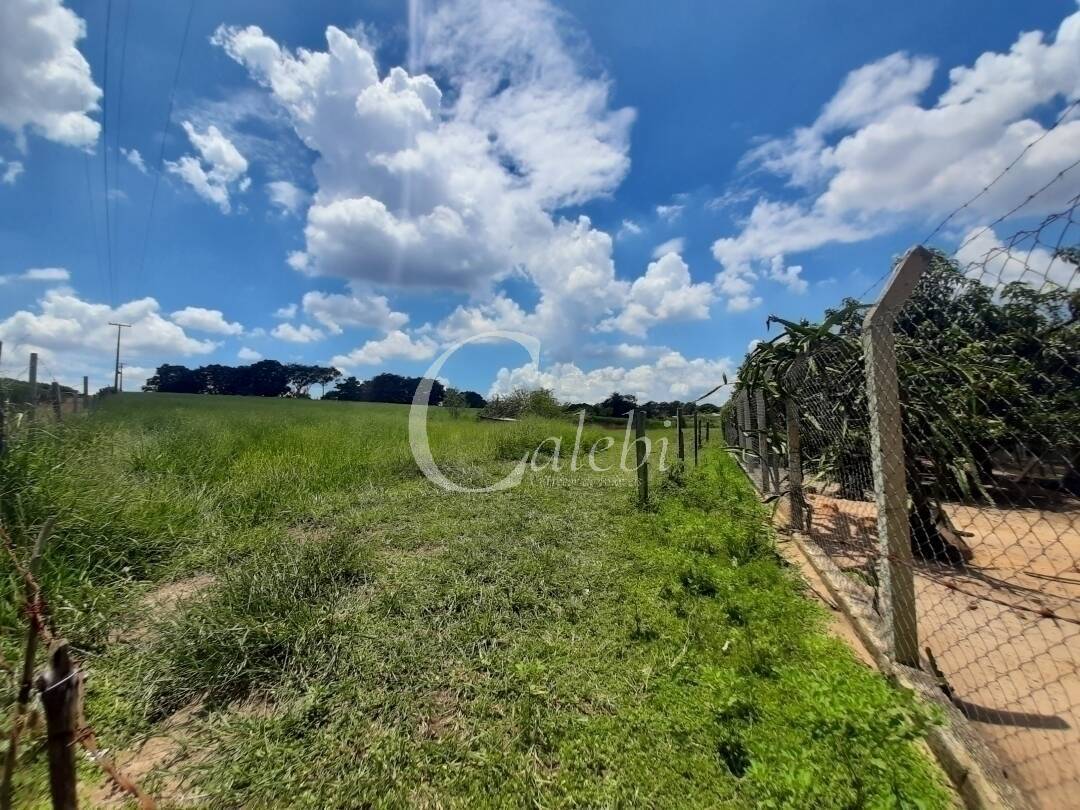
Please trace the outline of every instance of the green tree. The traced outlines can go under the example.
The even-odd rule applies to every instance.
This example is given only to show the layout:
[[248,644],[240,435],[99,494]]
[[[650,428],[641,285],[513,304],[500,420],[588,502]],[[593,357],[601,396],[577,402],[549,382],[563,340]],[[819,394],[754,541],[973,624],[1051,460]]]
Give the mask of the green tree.
[[[941,252],[933,251],[929,268],[899,314],[894,327],[908,488],[915,504],[913,515],[928,514],[930,500],[951,497],[990,497],[987,487],[993,484],[993,460],[997,451],[1024,448],[1036,454],[1060,451],[1076,463],[1080,430],[1080,338],[1074,306],[1075,294],[1049,283],[1037,288],[1016,281],[995,289],[965,274],[957,263]],[[791,322],[773,316],[768,321],[784,327],[781,334],[755,348],[745,359],[736,388],[764,389],[775,404],[790,396],[798,403],[805,430],[803,456],[829,479],[839,482],[843,498],[865,497],[869,482],[869,421],[861,339],[863,306],[850,299],[819,323]],[[777,432],[769,438],[780,449],[785,437]],[[913,536],[926,527],[913,525]]]
[[448,409],[453,418],[459,418],[462,408],[467,407],[467,402],[463,393],[456,388],[448,387],[445,391],[442,406]]
[[322,399],[328,400],[357,401],[361,400],[362,392],[362,383],[354,376],[349,376],[338,382],[335,388],[323,395]]

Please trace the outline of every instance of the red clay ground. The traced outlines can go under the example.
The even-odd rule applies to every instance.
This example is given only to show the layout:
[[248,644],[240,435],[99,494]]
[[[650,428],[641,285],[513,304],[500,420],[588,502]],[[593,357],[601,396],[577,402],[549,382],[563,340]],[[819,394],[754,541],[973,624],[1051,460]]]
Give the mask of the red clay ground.
[[[1008,778],[1039,808],[1080,807],[1080,564],[1080,500],[1063,498],[1041,502],[1037,508],[948,505],[944,508],[958,529],[973,534],[966,539],[975,553],[972,562],[963,567],[916,561],[916,592],[920,646],[930,648],[954,693],[957,706],[970,718],[1000,759]],[[810,494],[813,516],[811,538],[852,576],[852,597],[872,603],[872,563],[875,557],[876,525],[874,504]]]

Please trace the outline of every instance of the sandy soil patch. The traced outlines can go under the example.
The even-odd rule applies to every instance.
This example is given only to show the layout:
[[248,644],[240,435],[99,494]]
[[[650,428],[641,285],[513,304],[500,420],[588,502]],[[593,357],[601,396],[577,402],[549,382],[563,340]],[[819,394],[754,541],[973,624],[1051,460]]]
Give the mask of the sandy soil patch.
[[[955,694],[955,703],[972,720],[1002,761],[1008,777],[1041,808],[1077,807],[1080,774],[1080,501],[1065,498],[1033,508],[945,505],[945,510],[957,528],[966,533],[975,558],[963,567],[916,560],[916,592],[920,646],[930,648]],[[808,496],[813,512],[811,537],[851,578],[852,596],[875,604],[876,518],[873,504],[816,494]]]

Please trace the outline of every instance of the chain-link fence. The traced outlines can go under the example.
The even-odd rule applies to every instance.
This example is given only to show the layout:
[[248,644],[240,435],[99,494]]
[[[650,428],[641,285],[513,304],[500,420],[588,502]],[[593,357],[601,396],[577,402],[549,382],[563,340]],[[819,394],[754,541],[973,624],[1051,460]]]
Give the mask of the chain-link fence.
[[1079,196],[1062,211],[1001,241],[990,227],[970,232],[953,255],[917,248],[901,260],[873,308],[848,299],[818,324],[782,322],[784,333],[752,351],[740,373],[740,384],[725,412],[725,436],[763,492],[785,494],[784,519],[833,562],[845,596],[876,620],[895,660],[930,672],[953,704],[972,722],[999,760],[1005,778],[1040,807],[1076,806],[1080,781],[1080,306],[1080,232],[1075,217]]

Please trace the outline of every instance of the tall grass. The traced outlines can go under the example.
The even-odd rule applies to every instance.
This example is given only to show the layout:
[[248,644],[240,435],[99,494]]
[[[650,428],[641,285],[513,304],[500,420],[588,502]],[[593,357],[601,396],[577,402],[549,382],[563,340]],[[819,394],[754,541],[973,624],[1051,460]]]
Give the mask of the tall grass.
[[[49,549],[43,582],[60,631],[74,641],[90,671],[88,714],[108,746],[118,747],[186,716],[185,738],[198,754],[169,769],[210,807],[446,806],[945,806],[937,776],[913,744],[933,718],[909,696],[897,693],[820,632],[822,617],[776,558],[768,525],[744,477],[724,456],[705,453],[702,467],[659,482],[651,511],[637,511],[632,474],[618,470],[618,448],[600,455],[612,472],[544,468],[510,491],[480,495],[446,494],[420,476],[407,446],[406,408],[398,406],[150,395],[118,398],[92,417],[17,446],[0,467],[0,513],[24,554],[31,528],[47,514],[59,514],[57,537]],[[559,436],[564,463],[571,454],[577,425],[566,419],[494,424],[434,411],[429,428],[433,453],[446,474],[474,484],[494,483],[546,436]],[[13,661],[21,631],[13,576],[0,591],[0,644]],[[42,758],[30,752],[20,770],[24,795],[42,797],[45,783]],[[201,584],[164,610],[153,595],[196,574]],[[581,455],[602,435],[622,435],[589,426]]]

